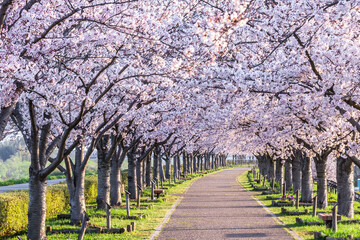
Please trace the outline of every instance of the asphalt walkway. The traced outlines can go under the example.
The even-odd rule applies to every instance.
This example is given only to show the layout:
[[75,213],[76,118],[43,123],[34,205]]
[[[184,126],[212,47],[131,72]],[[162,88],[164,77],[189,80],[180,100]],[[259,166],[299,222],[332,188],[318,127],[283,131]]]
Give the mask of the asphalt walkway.
[[182,239],[187,240],[198,240],[202,239],[206,240],[229,239],[275,239],[280,240],[293,239],[290,234],[277,223],[275,221],[270,214],[251,197],[254,193],[249,192],[241,188],[236,178],[246,169],[236,168],[209,175],[197,180],[189,189],[180,203],[172,215],[168,223],[165,225],[157,239],[162,240]]
[[[29,184],[27,183],[20,183],[22,184],[17,184],[5,186],[0,186],[0,193],[10,191],[16,190],[20,190],[29,189]],[[66,181],[66,179],[55,179],[51,180],[47,180],[47,185],[51,185]]]

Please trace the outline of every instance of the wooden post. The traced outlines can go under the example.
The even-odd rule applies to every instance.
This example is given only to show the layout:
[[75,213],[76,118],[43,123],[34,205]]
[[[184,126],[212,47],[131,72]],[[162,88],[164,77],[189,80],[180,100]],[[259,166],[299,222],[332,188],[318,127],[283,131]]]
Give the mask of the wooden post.
[[125,190],[126,198],[126,203],[127,217],[131,216],[130,215],[130,204],[129,200],[130,192],[126,191]]
[[110,229],[111,229],[111,207],[108,203],[106,203],[106,207],[107,221],[107,228]]
[[317,214],[317,194],[313,199],[313,216],[314,218]]
[[82,224],[78,238],[78,240],[82,240],[85,234],[87,226],[87,222],[89,221],[89,218],[86,212],[84,210],[84,216],[82,220]]
[[138,187],[138,191],[137,202],[137,208],[140,208],[140,201],[141,197],[142,189],[140,185],[136,186]]
[[296,192],[296,209],[299,209],[299,188]]
[[337,203],[336,203],[331,210],[332,210],[332,230],[333,232],[337,232]]
[[136,227],[135,223],[136,222],[131,222],[132,231],[135,231],[135,225]]

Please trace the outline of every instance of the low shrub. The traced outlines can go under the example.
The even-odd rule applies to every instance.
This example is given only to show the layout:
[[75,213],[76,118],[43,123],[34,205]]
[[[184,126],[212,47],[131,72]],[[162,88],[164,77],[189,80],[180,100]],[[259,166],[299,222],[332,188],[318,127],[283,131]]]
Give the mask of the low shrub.
[[85,201],[88,203],[97,201],[96,200],[97,194],[98,180],[97,176],[90,176],[86,178],[85,185]]
[[9,192],[0,194],[0,237],[10,233],[24,229],[27,225],[28,221],[27,222],[28,202],[28,191],[18,191],[16,192]]
[[[26,190],[22,190],[20,191],[14,191],[2,193],[0,195],[0,237],[26,229],[28,222],[28,191]],[[64,210],[70,207],[69,202],[69,196],[67,187],[65,183],[49,186],[48,185],[46,198],[47,200],[47,219],[55,216]],[[85,179],[85,198],[87,202],[93,202],[96,200],[97,192],[97,179],[94,175]]]

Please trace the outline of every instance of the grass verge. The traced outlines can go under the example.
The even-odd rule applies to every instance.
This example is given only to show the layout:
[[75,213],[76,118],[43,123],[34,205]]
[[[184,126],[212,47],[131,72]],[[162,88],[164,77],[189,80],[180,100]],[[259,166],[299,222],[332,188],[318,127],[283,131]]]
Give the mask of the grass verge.
[[[262,196],[261,192],[255,192],[251,182],[253,179],[252,173],[248,178],[248,171],[239,176],[238,180],[243,187],[244,188],[249,191],[254,191],[254,195],[258,199],[284,223],[287,227],[291,229],[297,234],[304,239],[314,239],[314,232],[322,232],[326,235],[330,237],[345,238],[349,235],[353,235],[354,238],[360,238],[360,230],[359,232],[360,224],[356,223],[346,224],[338,223],[338,231],[334,234],[331,229],[327,229],[324,224],[316,226],[309,226],[302,224],[296,224],[296,218],[298,217],[302,218],[306,222],[322,222],[318,216],[312,217],[312,207],[306,207],[300,206],[298,210],[294,207],[284,207],[289,211],[304,211],[305,208],[309,210],[309,214],[305,215],[295,216],[297,215],[288,215],[281,212],[281,207],[272,206],[272,200],[268,200],[266,196],[277,197],[281,197],[281,194],[263,195]],[[336,200],[336,194],[329,194],[328,198],[332,200]],[[331,212],[331,205],[326,209],[317,209],[319,211]],[[356,202],[354,207],[357,211],[359,209],[360,203]],[[352,219],[360,220],[360,214],[355,214],[355,217]],[[350,220],[343,216],[342,216],[342,220]],[[270,186],[270,182],[266,182],[266,186]]]

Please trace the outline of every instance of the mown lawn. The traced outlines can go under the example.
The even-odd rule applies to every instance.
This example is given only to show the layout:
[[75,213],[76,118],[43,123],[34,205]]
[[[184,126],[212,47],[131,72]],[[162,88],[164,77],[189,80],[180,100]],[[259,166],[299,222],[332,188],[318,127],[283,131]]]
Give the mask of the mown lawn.
[[[312,207],[306,207],[300,206],[298,210],[296,210],[296,207],[284,207],[290,211],[304,211],[305,208],[309,209],[309,214],[300,216],[288,215],[281,213],[281,207],[276,207],[271,205],[272,201],[266,199],[267,196],[276,197],[281,197],[281,194],[263,195],[259,192],[254,192],[254,196],[258,199],[270,210],[283,222],[300,236],[304,239],[314,239],[314,232],[324,232],[327,236],[336,237],[346,237],[351,234],[355,238],[360,238],[360,224],[346,224],[338,223],[338,231],[334,234],[331,229],[326,229],[325,225],[315,226],[311,226],[301,225],[296,223],[296,218],[299,217],[308,222],[316,222],[314,221],[322,222],[318,216],[312,218]],[[242,186],[249,191],[254,191],[254,188],[250,184],[250,182],[247,176],[247,171],[238,178]],[[336,200],[336,194],[330,193],[328,196],[329,200]],[[326,212],[330,213],[332,205],[325,209],[318,209],[318,211]],[[360,203],[355,202],[355,210],[359,210]],[[360,219],[360,214],[355,214],[354,219]],[[343,216],[342,216],[342,220],[350,220]],[[267,182],[266,185],[270,187],[270,183]],[[314,185],[315,190],[317,185]],[[316,193],[314,191],[314,196]]]

